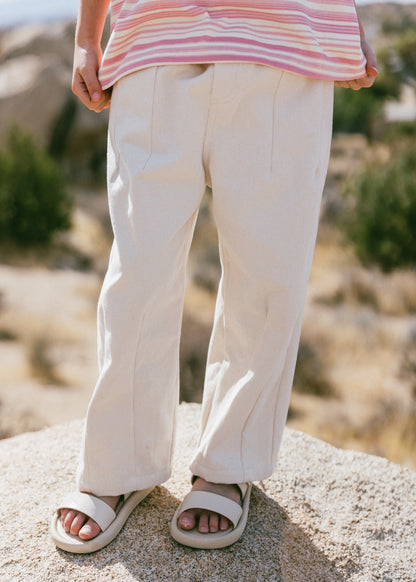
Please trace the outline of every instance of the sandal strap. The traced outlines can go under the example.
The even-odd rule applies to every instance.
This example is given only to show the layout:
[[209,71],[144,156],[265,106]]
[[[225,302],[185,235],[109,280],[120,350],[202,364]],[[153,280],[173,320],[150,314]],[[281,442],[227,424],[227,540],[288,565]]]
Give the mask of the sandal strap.
[[191,491],[183,500],[181,508],[181,512],[191,509],[203,509],[215,512],[225,517],[234,524],[234,528],[237,525],[243,512],[242,507],[237,503],[223,496],[211,492],[199,491]]
[[115,519],[116,515],[115,511],[103,501],[92,495],[85,493],[75,492],[66,496],[58,509],[58,511],[64,508],[71,509],[83,513],[96,522],[100,527],[103,532],[112,522]]

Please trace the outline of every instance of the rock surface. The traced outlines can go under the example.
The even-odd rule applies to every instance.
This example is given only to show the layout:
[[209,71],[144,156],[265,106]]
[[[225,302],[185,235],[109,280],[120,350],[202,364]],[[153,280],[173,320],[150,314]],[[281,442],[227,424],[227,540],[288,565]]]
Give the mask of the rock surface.
[[414,582],[416,578],[416,552],[414,542],[416,530],[416,474],[380,458],[338,449],[298,432],[286,429],[279,462],[274,474],[254,487],[247,530],[242,539],[229,549],[210,551],[196,551],[179,546],[169,536],[168,524],[176,506],[189,487],[188,462],[195,446],[199,417],[199,404],[182,405],[179,409],[176,453],[172,478],[153,492],[133,513],[118,538],[110,546],[93,555],[74,556],[55,549],[48,535],[48,523],[54,508],[62,496],[74,488],[74,473],[83,422],[77,421],[35,433],[28,433],[0,442],[0,487],[2,502],[0,522],[0,578],[3,582],[115,581],[184,582],[210,581],[341,582]]
[[[14,125],[18,125],[26,132],[32,134],[37,144],[51,152],[55,157],[66,158],[67,173],[88,176],[94,175],[102,169],[105,159],[108,110],[99,115],[87,109],[72,96],[71,85],[75,27],[75,21],[63,21],[65,22],[29,24],[0,32],[0,149],[6,146],[10,128]],[[108,33],[107,27],[105,33],[105,39]]]

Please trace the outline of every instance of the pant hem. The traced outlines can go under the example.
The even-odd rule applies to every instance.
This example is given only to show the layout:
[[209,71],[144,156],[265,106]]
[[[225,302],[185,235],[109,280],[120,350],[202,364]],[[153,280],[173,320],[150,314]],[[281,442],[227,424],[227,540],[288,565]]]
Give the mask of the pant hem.
[[190,467],[192,474],[201,477],[207,481],[214,483],[228,484],[232,484],[256,481],[260,481],[266,479],[272,475],[274,470],[273,465],[267,468],[255,469],[248,471],[235,471],[233,472],[221,470],[212,470],[194,462]]
[[162,484],[170,478],[171,473],[170,470],[136,478],[132,478],[123,482],[111,483],[106,479],[98,485],[91,482],[87,482],[77,478],[77,485],[80,491],[85,491],[93,494],[97,496],[113,496],[125,494],[155,486]]

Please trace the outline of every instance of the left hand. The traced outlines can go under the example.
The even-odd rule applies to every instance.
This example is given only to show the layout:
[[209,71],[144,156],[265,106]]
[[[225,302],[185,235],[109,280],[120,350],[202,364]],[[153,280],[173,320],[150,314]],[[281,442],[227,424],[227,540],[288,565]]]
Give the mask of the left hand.
[[350,88],[354,90],[358,90],[362,88],[368,88],[373,85],[378,74],[377,67],[377,61],[376,56],[374,52],[368,43],[364,38],[361,42],[362,50],[367,62],[366,63],[366,76],[361,78],[343,81],[335,81],[335,86]]

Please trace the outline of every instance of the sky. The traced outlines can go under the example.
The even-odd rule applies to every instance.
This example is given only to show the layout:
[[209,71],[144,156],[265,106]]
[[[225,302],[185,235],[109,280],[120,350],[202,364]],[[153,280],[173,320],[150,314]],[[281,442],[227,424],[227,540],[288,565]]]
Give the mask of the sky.
[[[15,25],[32,21],[45,21],[59,19],[76,17],[79,0],[0,0],[0,28],[9,27]],[[395,0],[399,3],[404,4],[415,4],[416,0]],[[365,4],[374,2],[374,0],[356,0],[357,4]],[[375,0],[381,2],[396,1],[394,0]]]

